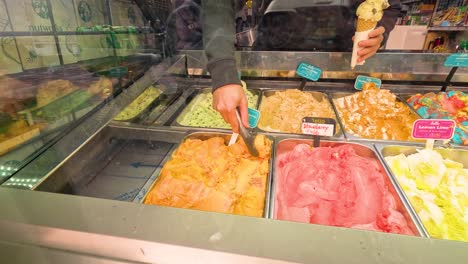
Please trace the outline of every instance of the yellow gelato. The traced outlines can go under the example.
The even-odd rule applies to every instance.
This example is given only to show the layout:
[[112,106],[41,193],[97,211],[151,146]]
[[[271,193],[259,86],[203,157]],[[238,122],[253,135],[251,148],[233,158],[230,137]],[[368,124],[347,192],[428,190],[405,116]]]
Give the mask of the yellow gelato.
[[114,120],[119,121],[124,121],[129,120],[136,117],[150,105],[162,92],[161,90],[153,86],[150,86],[141,94],[129,105],[114,118]]
[[360,19],[371,20],[375,22],[377,22],[381,20],[383,16],[383,10],[389,7],[387,0],[367,0],[362,3],[359,6],[356,13],[359,18]]
[[400,184],[429,233],[432,237],[439,238],[464,241],[468,241],[468,169],[464,168],[462,164],[448,159],[444,159],[439,153],[433,150],[424,149],[415,154],[407,156],[403,154],[385,158],[392,171],[396,176]]

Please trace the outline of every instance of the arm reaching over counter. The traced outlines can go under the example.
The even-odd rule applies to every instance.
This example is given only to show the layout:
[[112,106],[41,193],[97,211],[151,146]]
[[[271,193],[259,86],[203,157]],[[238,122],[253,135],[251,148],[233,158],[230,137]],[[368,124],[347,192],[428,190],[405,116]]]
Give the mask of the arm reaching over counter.
[[248,127],[248,122],[247,99],[240,82],[237,72],[236,62],[234,58],[235,28],[235,10],[239,8],[238,1],[229,1],[207,0],[202,2],[204,11],[203,26],[205,52],[208,60],[207,68],[212,77],[213,97],[213,108],[220,112],[223,117],[231,126],[234,132],[238,133],[238,122],[236,116],[236,108],[240,109],[242,122],[245,127]]
[[[223,117],[232,127],[234,132],[238,132],[238,125],[235,108],[240,108],[243,126],[248,127],[247,101],[237,74],[236,62],[234,58],[235,44],[235,11],[242,7],[244,1],[234,0],[217,1],[213,0],[202,1],[204,12],[203,27],[205,51],[208,61],[207,68],[212,77],[213,95],[213,108],[220,112]],[[357,7],[357,14],[359,18],[357,31],[354,40],[353,54],[351,66],[360,65],[368,58],[374,55],[386,41],[389,32],[393,29],[401,8],[399,0],[390,0],[390,3],[385,0],[354,0],[349,8],[353,14]],[[346,38],[349,45],[345,50],[351,50],[351,43],[349,34]],[[311,32],[301,32],[297,34],[306,34],[302,38],[306,39],[306,35]],[[352,27],[352,22],[342,26]],[[347,29],[352,32],[353,28]]]

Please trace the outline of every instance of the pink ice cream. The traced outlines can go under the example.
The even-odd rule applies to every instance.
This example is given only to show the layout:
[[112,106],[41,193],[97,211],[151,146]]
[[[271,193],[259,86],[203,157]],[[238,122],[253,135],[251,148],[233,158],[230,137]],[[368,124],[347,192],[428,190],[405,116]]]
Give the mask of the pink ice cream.
[[395,201],[384,179],[385,176],[377,160],[370,158],[359,156],[350,144],[337,147],[327,147],[313,148],[306,144],[299,144],[291,151],[279,156],[276,166],[277,175],[275,199],[275,218],[278,219],[326,225],[355,228],[403,234],[413,234],[409,227],[407,222],[402,213],[398,211]]

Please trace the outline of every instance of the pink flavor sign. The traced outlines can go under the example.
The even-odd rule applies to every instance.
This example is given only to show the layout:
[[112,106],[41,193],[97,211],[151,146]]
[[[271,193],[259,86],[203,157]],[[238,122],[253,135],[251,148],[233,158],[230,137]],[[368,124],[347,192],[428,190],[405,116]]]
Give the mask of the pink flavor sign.
[[436,119],[418,119],[413,123],[412,137],[416,139],[424,139],[443,140],[447,140],[452,138],[454,134],[456,124],[454,120]]

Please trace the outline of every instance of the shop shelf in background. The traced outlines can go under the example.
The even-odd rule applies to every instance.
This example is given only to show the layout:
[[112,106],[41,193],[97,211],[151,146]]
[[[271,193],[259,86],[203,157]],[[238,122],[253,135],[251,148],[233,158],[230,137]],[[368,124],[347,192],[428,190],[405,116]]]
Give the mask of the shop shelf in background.
[[431,31],[468,31],[468,25],[466,26],[438,26],[428,27],[428,30]]
[[[461,6],[457,7],[449,7],[445,10],[439,11],[434,15],[432,23],[432,26],[448,27],[452,27],[467,26],[467,18],[468,14],[467,10],[467,6]],[[440,4],[439,7],[440,9]]]

